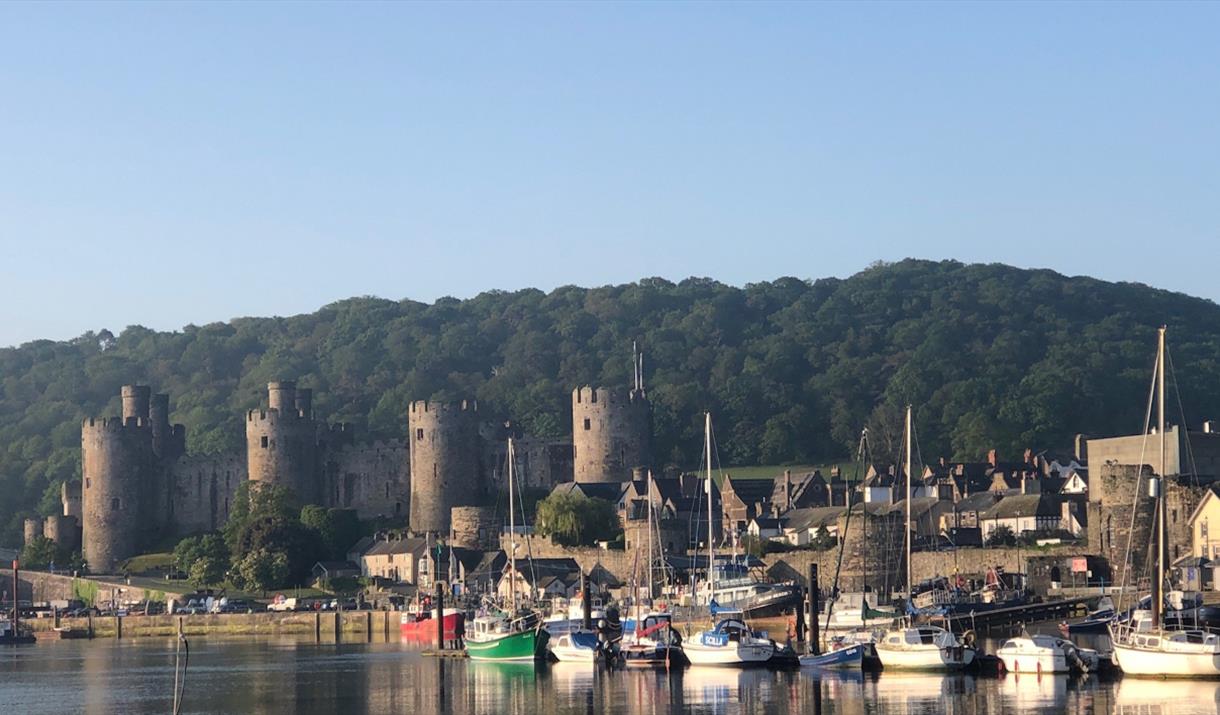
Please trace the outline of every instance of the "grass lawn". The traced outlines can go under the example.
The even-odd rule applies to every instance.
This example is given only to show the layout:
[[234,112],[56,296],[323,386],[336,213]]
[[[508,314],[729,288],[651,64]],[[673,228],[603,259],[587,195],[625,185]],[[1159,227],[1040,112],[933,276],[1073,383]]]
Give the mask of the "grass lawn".
[[173,563],[173,554],[168,552],[144,554],[130,558],[123,562],[116,571],[136,575],[155,573],[159,576],[171,568]]

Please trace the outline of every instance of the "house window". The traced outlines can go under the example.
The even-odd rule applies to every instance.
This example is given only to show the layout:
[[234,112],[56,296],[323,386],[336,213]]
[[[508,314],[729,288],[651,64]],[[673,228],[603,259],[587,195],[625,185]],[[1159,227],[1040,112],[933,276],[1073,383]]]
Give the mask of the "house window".
[[110,507],[112,511],[117,511],[121,509],[121,502],[120,498],[115,497],[111,498]]
[[262,436],[261,439],[261,447],[265,449],[268,448],[269,440],[270,439],[266,436]]

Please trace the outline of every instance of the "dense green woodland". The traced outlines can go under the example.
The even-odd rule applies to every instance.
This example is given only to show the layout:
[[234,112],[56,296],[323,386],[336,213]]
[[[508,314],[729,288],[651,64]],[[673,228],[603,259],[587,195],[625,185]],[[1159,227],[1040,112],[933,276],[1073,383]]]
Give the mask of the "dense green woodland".
[[1099,434],[1140,429],[1158,324],[1167,323],[1187,421],[1220,414],[1220,307],[1209,301],[1135,284],[1120,284],[1002,266],[912,260],[873,267],[847,279],[802,280],[790,277],[738,288],[698,277],[675,283],[656,278],[620,286],[484,293],[468,300],[442,299],[433,304],[358,297],[290,318],[245,318],[166,333],[130,326],[117,335],[103,329],[66,342],[38,341],[0,352],[0,543],[18,544],[22,516],[56,511],[58,483],[79,476],[79,421],[84,416],[118,414],[120,385],[139,381],[171,394],[174,421],[186,423],[192,453],[242,449],[242,412],[259,404],[268,380],[294,377],[315,390],[315,409],[331,421],[351,421],[375,437],[404,435],[409,400],[476,395],[486,416],[514,419],[530,432],[557,436],[569,432],[571,387],[586,383],[625,386],[631,382],[631,341],[646,350],[647,386],[655,408],[656,451],[660,461],[688,466],[698,463],[703,410],[714,412],[720,461],[732,465],[816,462],[846,456],[866,423],[880,455],[895,448],[902,404],[914,403],[922,457],[978,458],[993,447],[1010,454],[1025,447],[1064,448],[1078,431]]

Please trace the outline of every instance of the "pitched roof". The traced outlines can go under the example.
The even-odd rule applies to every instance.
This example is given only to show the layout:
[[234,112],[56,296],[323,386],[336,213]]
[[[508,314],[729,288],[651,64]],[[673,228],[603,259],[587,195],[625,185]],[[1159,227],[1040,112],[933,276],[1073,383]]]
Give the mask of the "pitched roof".
[[994,492],[986,491],[974,493],[957,503],[955,510],[960,513],[965,512],[981,512],[991,508],[1002,498]]
[[579,493],[586,497],[603,499],[617,504],[625,488],[624,483],[596,483],[564,482],[555,486],[550,494],[564,494]]
[[845,507],[835,507],[819,507],[795,509],[790,511],[786,514],[784,526],[786,530],[799,531],[810,528],[820,528],[835,521],[846,512]]
[[985,519],[1015,518],[1021,516],[1060,516],[1060,501],[1048,495],[1038,494],[1029,495],[1012,495],[1006,496],[989,509],[981,513],[979,519]]
[[360,538],[357,542],[347,549],[345,553],[352,554],[363,555],[374,543],[374,539],[368,535]]
[[775,482],[771,479],[744,479],[725,476],[723,490],[733,493],[745,504],[751,504],[769,502],[775,489]]

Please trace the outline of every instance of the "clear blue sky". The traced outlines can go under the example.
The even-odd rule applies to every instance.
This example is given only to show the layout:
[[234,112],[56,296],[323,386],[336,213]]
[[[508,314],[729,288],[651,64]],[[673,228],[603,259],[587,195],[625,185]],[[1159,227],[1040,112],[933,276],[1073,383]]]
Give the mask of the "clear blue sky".
[[249,315],[294,314],[355,294],[427,300],[497,288],[618,283],[649,276],[708,275],[736,285],[781,276],[847,276],[875,260],[911,256],[999,262],[1148,283],[1217,300],[1220,209],[1220,3],[701,4],[541,4],[0,4],[0,345],[136,324],[168,329]]

